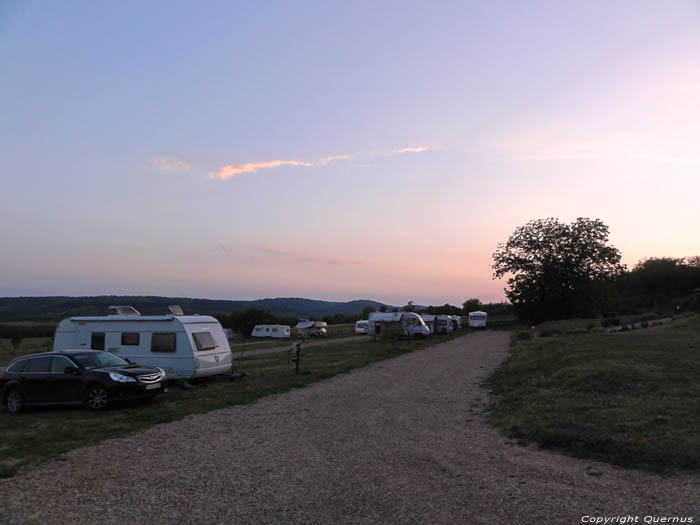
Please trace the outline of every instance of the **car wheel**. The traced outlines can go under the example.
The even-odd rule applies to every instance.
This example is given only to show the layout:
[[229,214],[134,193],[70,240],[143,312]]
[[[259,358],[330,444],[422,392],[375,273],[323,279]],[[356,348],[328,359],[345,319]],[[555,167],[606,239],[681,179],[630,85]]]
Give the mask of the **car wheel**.
[[93,410],[101,410],[105,409],[108,403],[108,392],[102,385],[92,385],[87,391],[85,397],[85,403],[87,407]]
[[13,388],[6,394],[5,399],[5,406],[8,412],[13,413],[17,413],[21,412],[24,407],[24,399],[21,391],[16,388]]

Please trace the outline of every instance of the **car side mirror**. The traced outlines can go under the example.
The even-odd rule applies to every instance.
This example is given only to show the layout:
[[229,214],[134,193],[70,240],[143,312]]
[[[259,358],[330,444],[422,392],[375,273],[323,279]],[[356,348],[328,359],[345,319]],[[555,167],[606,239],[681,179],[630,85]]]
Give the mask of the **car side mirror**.
[[66,366],[64,369],[64,373],[69,374],[74,374],[78,372],[78,370],[76,367],[72,366]]

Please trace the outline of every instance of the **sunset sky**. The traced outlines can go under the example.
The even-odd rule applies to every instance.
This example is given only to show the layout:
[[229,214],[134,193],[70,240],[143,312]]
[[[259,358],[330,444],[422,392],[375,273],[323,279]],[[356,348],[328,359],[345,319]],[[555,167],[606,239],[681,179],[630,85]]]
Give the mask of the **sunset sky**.
[[491,254],[519,226],[532,219],[556,217],[567,223],[581,216],[602,219],[628,267],[645,257],[700,255],[700,1],[409,2],[63,1],[0,0],[0,296],[129,294],[234,299],[293,296],[332,300],[373,299],[393,304],[459,304],[473,296],[486,302],[503,300],[504,281],[492,281]]

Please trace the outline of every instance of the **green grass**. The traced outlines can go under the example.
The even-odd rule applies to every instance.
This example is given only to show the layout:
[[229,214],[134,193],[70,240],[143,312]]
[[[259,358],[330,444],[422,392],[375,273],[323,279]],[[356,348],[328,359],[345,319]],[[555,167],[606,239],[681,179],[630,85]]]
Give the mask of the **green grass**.
[[[35,408],[16,415],[0,412],[0,477],[10,477],[24,467],[41,462],[73,449],[111,438],[133,433],[157,424],[178,420],[190,414],[202,413],[234,405],[249,403],[267,395],[288,391],[381,360],[391,358],[451,339],[455,336],[432,336],[423,340],[392,342],[387,343],[362,341],[333,344],[302,350],[301,370],[309,375],[295,375],[293,363],[288,362],[288,352],[247,357],[234,365],[237,369],[244,370],[252,375],[235,382],[220,379],[201,382],[191,389],[182,389],[171,385],[168,392],[148,402],[139,402],[122,405],[97,413],[81,408]],[[20,350],[40,349],[44,342],[25,340]],[[2,345],[0,352],[0,364],[5,365],[10,360],[6,348]]]
[[601,460],[622,466],[659,471],[700,470],[700,317],[675,321],[669,325],[622,333],[591,333],[557,335],[514,342],[510,356],[486,382],[493,394],[490,406],[490,420],[507,435],[525,442],[534,442],[545,448],[559,449],[576,456]]

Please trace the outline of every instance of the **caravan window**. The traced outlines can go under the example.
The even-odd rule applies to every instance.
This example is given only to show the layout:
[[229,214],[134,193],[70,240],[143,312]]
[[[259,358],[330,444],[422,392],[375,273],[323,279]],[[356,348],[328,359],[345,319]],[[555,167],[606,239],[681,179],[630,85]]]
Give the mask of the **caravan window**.
[[211,350],[218,346],[215,340],[210,332],[207,331],[203,332],[199,332],[193,333],[193,337],[198,351],[202,351]]
[[121,346],[138,346],[140,343],[140,333],[121,333]]
[[176,348],[176,333],[153,333],[151,343],[151,352],[175,352]]

